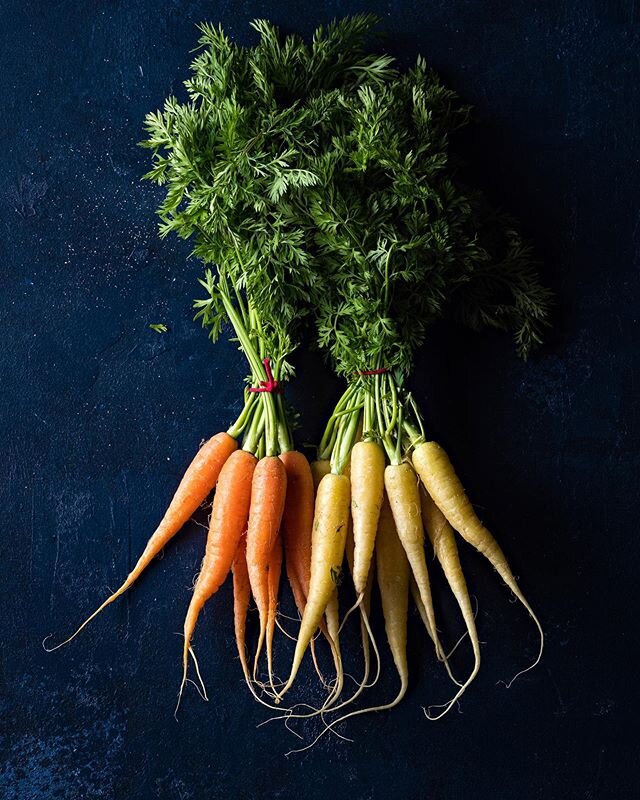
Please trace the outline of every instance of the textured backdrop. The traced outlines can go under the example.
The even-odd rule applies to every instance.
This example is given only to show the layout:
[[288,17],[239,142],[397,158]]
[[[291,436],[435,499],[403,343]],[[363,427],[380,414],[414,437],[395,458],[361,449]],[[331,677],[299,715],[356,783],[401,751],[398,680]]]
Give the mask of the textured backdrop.
[[[631,713],[638,545],[638,338],[640,30],[635,2],[436,0],[432,2],[189,2],[183,1],[3,2],[0,54],[0,504],[1,737],[0,794],[5,800],[198,800],[212,798],[435,798],[494,800],[631,798],[638,783],[638,754]],[[255,728],[266,716],[245,691],[232,643],[229,586],[209,604],[196,638],[211,702],[188,691],[177,723],[172,716],[179,675],[181,621],[203,548],[203,531],[194,523],[178,536],[135,588],[66,649],[47,655],[40,645],[46,634],[67,632],[128,572],[200,440],[229,423],[237,409],[244,369],[232,344],[214,348],[191,318],[197,270],[184,243],[158,240],[154,212],[158,191],[139,182],[148,156],[138,148],[143,118],[185,79],[198,20],[220,21],[238,40],[251,42],[248,20],[261,15],[304,33],[332,16],[375,9],[382,17],[389,50],[407,65],[420,51],[477,110],[479,122],[468,142],[471,162],[496,199],[520,217],[543,259],[545,278],[559,294],[554,329],[542,353],[525,365],[517,360],[507,338],[438,327],[420,357],[414,384],[433,434],[450,449],[475,502],[496,531],[548,633],[543,664],[507,690],[496,681],[508,678],[536,652],[533,626],[478,556],[463,550],[472,591],[478,598],[484,667],[456,713],[434,725],[425,720],[420,706],[445,698],[447,689],[414,618],[411,622],[411,691],[401,707],[389,714],[353,720],[345,730],[353,744],[328,736],[311,752],[285,759],[283,753],[298,741],[278,723]],[[303,414],[300,441],[314,442],[338,390],[315,355],[298,358],[300,382],[289,393]],[[375,697],[393,696],[396,686],[388,662]],[[165,336],[148,329],[157,321],[170,326]],[[346,643],[357,675],[355,643]]]

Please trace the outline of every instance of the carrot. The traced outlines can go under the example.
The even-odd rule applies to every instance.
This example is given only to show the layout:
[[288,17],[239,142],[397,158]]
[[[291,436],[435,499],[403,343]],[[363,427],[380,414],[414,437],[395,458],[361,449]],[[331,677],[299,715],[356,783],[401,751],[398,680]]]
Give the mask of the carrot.
[[309,591],[297,641],[289,679],[279,694],[278,699],[291,687],[301,664],[303,656],[310,641],[321,621],[336,585],[342,568],[349,515],[350,493],[350,482],[348,477],[331,473],[322,478],[318,487],[312,537],[312,559]]
[[387,638],[401,683],[399,692],[395,699],[383,708],[389,708],[398,704],[404,696],[408,687],[407,636],[407,626],[410,568],[409,562],[403,546],[399,538],[389,502],[385,497],[380,515],[376,540],[376,568]]
[[278,596],[283,554],[282,547],[282,540],[280,535],[278,535],[269,558],[268,565],[268,605],[266,629],[266,647],[268,670],[272,690],[275,692],[275,688],[273,684],[273,645],[278,603]]
[[70,642],[103,610],[129,589],[151,562],[180,530],[215,487],[224,464],[238,446],[236,440],[226,432],[220,432],[203,444],[187,469],[162,520],[149,540],[142,554],[122,585],[105,600],[78,628],[73,634],[64,641],[52,648],[45,648],[50,652]]
[[329,459],[319,459],[311,462],[310,467],[314,484],[316,490],[322,478],[331,472],[331,464]]
[[198,617],[207,600],[219,589],[231,569],[241,536],[247,525],[252,483],[257,460],[252,454],[244,450],[237,450],[228,459],[221,471],[211,513],[205,554],[202,565],[187,612],[184,623],[183,674],[179,697],[186,681],[190,644]]
[[[318,487],[323,477],[331,472],[331,465],[329,460],[318,460],[311,463],[310,467],[313,480],[314,490],[317,494]],[[335,631],[339,628],[338,611],[338,590],[336,586],[332,597],[327,606],[326,615],[327,613],[327,629],[330,628]],[[339,647],[338,642],[334,640],[334,644]],[[306,593],[308,596],[308,583]],[[309,576],[310,574],[310,562],[309,564]]]
[[326,624],[326,637],[331,648],[337,675],[336,683],[334,689],[333,695],[337,698],[342,690],[342,679],[343,675],[342,666],[342,658],[339,637],[340,629],[338,589],[336,585],[327,603],[325,611],[325,620],[321,620],[318,626],[321,630]]
[[359,441],[353,447],[351,453],[351,507],[354,541],[354,555],[353,578],[356,594],[360,595],[365,591],[369,569],[374,549],[379,517],[384,491],[385,452],[377,443],[372,441]]
[[250,585],[246,560],[246,534],[240,539],[232,567],[233,577],[234,603],[234,629],[237,649],[246,683],[252,689],[249,672],[246,648],[246,621],[250,600]]
[[[304,611],[304,603],[301,608],[296,594],[303,596],[306,602],[309,586],[311,558],[311,542],[314,507],[314,480],[312,471],[308,461],[304,455],[296,451],[289,451],[280,455],[286,471],[286,499],[282,519],[282,532],[285,554],[287,573],[298,609],[302,615]],[[294,583],[298,589],[294,589]]]
[[416,580],[426,611],[433,637],[437,657],[443,661],[444,655],[438,637],[428,570],[424,550],[424,532],[421,515],[419,488],[417,477],[410,464],[406,463],[388,465],[385,470],[385,485],[397,532],[407,555],[412,572]]
[[[387,637],[397,671],[400,678],[400,688],[395,698],[389,703],[353,711],[343,715],[326,726],[308,746],[289,752],[298,753],[311,748],[327,733],[349,718],[372,712],[387,710],[399,704],[406,693],[408,686],[407,639],[407,622],[410,569],[406,554],[397,534],[393,517],[386,497],[384,497],[378,522],[375,546],[376,570],[383,608]],[[346,701],[333,711],[343,707],[351,701]],[[358,692],[350,699],[355,699],[364,684],[361,684]],[[369,587],[371,584],[372,572],[369,574]],[[349,558],[349,544],[346,551]]]
[[520,589],[504,554],[494,537],[479,520],[449,459],[443,448],[435,442],[423,442],[414,449],[412,461],[427,491],[450,525],[461,534],[465,540],[486,557],[515,596],[530,614],[540,634],[540,648],[535,661],[528,667],[515,675],[508,686],[520,675],[536,666],[541,659],[544,645],[544,635],[540,622]]
[[234,600],[234,629],[237,648],[246,684],[255,700],[266,707],[275,710],[282,711],[282,709],[271,705],[258,696],[251,680],[247,658],[246,639],[246,622],[251,592],[246,557],[246,535],[243,535],[240,540],[232,568],[233,574]]
[[[432,630],[428,619],[426,609],[421,597],[419,589],[414,577],[411,575],[410,586],[410,592],[422,622],[430,639],[435,643]],[[452,672],[448,660],[466,635],[466,633],[458,642],[443,660],[444,665],[448,675],[452,681],[458,686],[462,685],[455,677]]]
[[445,710],[434,719],[438,718],[448,711],[451,706],[462,694],[477,675],[480,667],[480,644],[475,623],[475,619],[468,590],[460,561],[457,547],[453,530],[423,486],[420,493],[422,514],[425,529],[450,587],[458,604],[465,622],[473,650],[474,658],[474,666],[472,672],[451,701],[445,705]]
[[286,494],[286,471],[283,463],[277,456],[268,456],[259,461],[253,474],[249,519],[247,531],[247,563],[252,593],[258,609],[260,621],[260,631],[253,672],[255,680],[258,662],[266,632],[269,601],[269,587],[268,583],[269,561],[281,524]]
[[[328,642],[331,649],[336,671],[336,683],[331,698],[337,698],[342,689],[342,679],[338,676],[342,675],[342,659],[339,640],[339,633],[340,627],[339,612],[338,589],[336,586],[325,610],[325,620],[321,620],[319,627]],[[315,493],[323,477],[331,472],[331,462],[327,459],[313,461],[310,466],[314,488]],[[315,655],[314,638],[312,637],[310,644],[315,667],[319,673]],[[310,573],[310,561],[309,563],[309,575]]]
[[[376,677],[371,684],[367,684],[370,671],[370,643],[373,642],[376,658],[379,654],[374,639],[369,635],[368,618],[370,614],[373,579],[373,570],[369,569],[367,581],[360,608],[361,612],[360,620],[361,634],[361,641],[363,652],[364,668],[362,681],[358,684],[358,689],[349,702],[354,701],[364,688],[375,685],[379,676],[380,662],[378,657]],[[346,550],[347,561],[352,577],[354,572],[355,556],[355,543],[352,524],[349,524],[347,535]]]

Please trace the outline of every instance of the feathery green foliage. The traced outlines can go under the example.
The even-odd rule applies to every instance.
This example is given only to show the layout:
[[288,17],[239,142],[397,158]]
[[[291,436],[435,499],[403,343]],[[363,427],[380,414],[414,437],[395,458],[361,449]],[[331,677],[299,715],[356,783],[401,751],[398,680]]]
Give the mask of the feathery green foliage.
[[476,329],[491,327],[514,332],[518,352],[525,357],[545,327],[551,294],[540,284],[530,250],[510,220],[489,207],[482,195],[459,181],[450,153],[450,133],[468,123],[469,110],[420,58],[413,69],[399,75],[390,56],[366,54],[364,45],[376,20],[369,14],[339,20],[317,30],[310,45],[295,35],[283,37],[272,24],[261,19],[252,24],[261,38],[255,47],[243,48],[230,41],[220,28],[202,24],[199,51],[186,84],[187,102],[169,98],[162,111],[148,115],[146,147],[153,149],[153,168],[146,176],[167,188],[159,210],[162,232],[194,238],[194,253],[206,264],[217,267],[204,281],[209,297],[199,304],[199,312],[216,337],[227,317],[220,284],[232,286],[237,304],[245,302],[261,323],[253,330],[285,376],[299,321],[313,311],[319,345],[328,351],[340,375],[383,366],[406,375],[432,321],[449,315]]

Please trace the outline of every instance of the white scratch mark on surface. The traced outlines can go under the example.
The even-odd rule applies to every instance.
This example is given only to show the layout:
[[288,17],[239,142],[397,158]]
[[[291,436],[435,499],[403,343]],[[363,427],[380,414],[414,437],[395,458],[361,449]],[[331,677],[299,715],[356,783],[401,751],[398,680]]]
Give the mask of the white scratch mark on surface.
[[53,573],[51,585],[50,602],[50,609],[53,609],[53,602],[55,585],[56,581],[60,550],[60,535],[58,531],[56,531],[56,553],[55,557]]

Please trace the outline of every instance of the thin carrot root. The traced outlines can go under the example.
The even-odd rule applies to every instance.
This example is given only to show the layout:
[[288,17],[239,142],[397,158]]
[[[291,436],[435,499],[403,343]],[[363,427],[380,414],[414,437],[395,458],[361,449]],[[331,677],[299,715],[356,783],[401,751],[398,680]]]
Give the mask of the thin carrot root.
[[[317,675],[324,689],[330,689],[329,685],[322,672],[319,665],[315,644],[315,639],[313,636],[310,642],[310,649],[312,660],[313,665]],[[295,637],[292,637],[294,640],[295,642]]]
[[[380,659],[375,639],[370,639],[369,634],[370,627],[366,624],[370,615],[373,580],[373,562],[370,562],[367,579],[360,605],[361,614],[360,623],[364,667],[362,680],[355,695],[351,698],[350,702],[356,699],[365,688],[370,688],[376,684],[379,678],[380,670]],[[351,518],[347,536],[346,550],[347,562],[353,579],[354,579],[356,555],[356,544],[353,523]],[[373,642],[377,663],[375,679],[368,684],[371,665],[370,644]]]
[[45,643],[51,637],[46,637],[42,644],[46,652],[53,652],[69,643],[94,619],[108,606],[128,590],[151,562],[186,523],[215,487],[224,464],[237,447],[237,441],[224,431],[217,434],[204,443],[187,469],[161,522],[147,543],[146,547],[135,566],[121,586],[106,599],[67,639],[52,647],[47,647]]
[[335,671],[336,674],[334,684],[329,697],[323,708],[331,707],[329,706],[337,700],[342,692],[344,684],[344,673],[342,661],[342,657],[339,640],[340,624],[339,615],[338,592],[337,587],[333,591],[325,612],[326,630],[327,640],[329,643],[333,658]]
[[540,645],[538,653],[533,663],[516,674],[507,685],[509,688],[518,677],[532,669],[540,662],[544,647],[544,633],[539,620],[521,591],[504,554],[494,537],[478,518],[444,449],[435,442],[425,442],[417,446],[413,453],[413,464],[428,493],[447,521],[471,545],[487,558],[511,591],[529,613],[540,634]]
[[387,466],[385,470],[385,486],[389,503],[399,538],[404,548],[424,605],[438,660],[444,661],[444,652],[439,640],[431,591],[430,579],[424,551],[424,530],[422,521],[418,478],[409,463]]
[[272,705],[261,698],[257,693],[251,679],[247,657],[246,638],[246,621],[249,605],[251,592],[246,559],[246,536],[243,536],[238,546],[233,565],[234,613],[234,628],[236,644],[245,682],[255,700],[270,710],[281,711],[284,709]]
[[[299,616],[298,622],[301,620],[306,603],[306,598],[303,593],[296,573],[289,566],[289,562],[287,562],[287,571],[289,582]],[[318,662],[315,644],[315,637],[312,637],[310,644],[312,659],[316,673],[324,688],[328,688],[328,685],[323,675]],[[278,626],[282,629],[286,636],[296,642],[297,637],[291,635],[287,632],[283,630],[279,622],[277,622]],[[324,624],[320,627],[326,635],[326,626]]]
[[[342,623],[339,630],[341,630],[350,613],[358,607],[360,611],[361,640],[363,651],[363,673],[361,681],[356,681],[356,688],[352,695],[336,706],[325,702],[322,718],[324,722],[324,713],[330,712],[334,713],[355,702],[364,690],[375,685],[379,679],[380,669],[380,657],[378,648],[369,623],[373,577],[373,570],[369,569],[365,590],[358,598],[355,605],[350,609]],[[353,577],[355,546],[352,524],[349,524],[347,533],[346,548],[347,563]],[[370,646],[373,647],[376,663],[376,671],[375,678],[369,683],[371,664]],[[346,738],[332,730],[340,738]]]
[[[412,576],[410,584],[411,594],[422,622],[429,637],[435,644],[433,635],[422,598],[417,584]],[[453,651],[444,655],[442,661],[448,676],[455,685],[460,686],[463,684],[455,677],[450,667],[449,659]]]
[[282,542],[279,534],[269,560],[268,571],[268,590],[269,594],[267,619],[266,628],[266,647],[269,684],[275,696],[276,690],[274,685],[273,672],[273,646],[278,600],[278,592],[281,572],[282,560]]
[[[423,488],[421,492],[422,514],[426,530],[447,581],[460,608],[472,646],[474,657],[474,667],[465,682],[460,683],[450,675],[459,688],[454,697],[445,704],[430,706],[425,712],[427,718],[434,720],[444,716],[460,698],[477,675],[480,667],[480,645],[475,624],[475,617],[459,557],[453,530],[433,501]],[[441,708],[445,710],[435,716],[431,715],[431,708]]]

